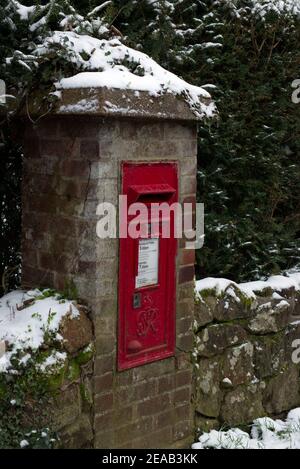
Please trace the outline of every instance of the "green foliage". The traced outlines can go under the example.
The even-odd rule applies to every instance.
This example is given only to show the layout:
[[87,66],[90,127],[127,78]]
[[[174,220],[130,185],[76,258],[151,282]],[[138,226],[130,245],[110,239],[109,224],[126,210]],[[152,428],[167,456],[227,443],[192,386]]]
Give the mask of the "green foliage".
[[[162,65],[196,85],[207,85],[217,103],[220,115],[217,123],[201,125],[199,135],[198,200],[206,204],[206,238],[204,248],[197,253],[197,276],[223,276],[239,281],[271,275],[300,263],[300,205],[299,142],[300,126],[299,107],[291,102],[292,83],[299,75],[300,56],[299,52],[300,16],[286,12],[279,14],[276,10],[277,1],[265,0],[260,3],[269,9],[262,18],[258,8],[259,2],[254,0],[217,1],[213,0],[110,0],[70,1],[64,0],[35,2],[36,7],[27,18],[21,20],[15,1],[0,0],[0,76],[5,78],[13,94],[18,94],[20,106],[25,102],[27,94],[38,88],[43,97],[55,79],[75,72],[65,49],[53,50],[42,62],[29,60],[30,53],[50,31],[61,29],[87,33],[97,37],[106,37],[120,30],[127,44],[149,54]],[[19,265],[20,210],[19,205],[20,150],[6,129],[3,135],[5,146],[0,148],[4,171],[2,195],[1,217],[7,219],[0,235],[4,243],[0,259],[0,276],[4,269]],[[100,5],[104,5],[103,9],[88,13]],[[137,66],[136,74],[144,73]],[[8,64],[4,61],[7,57],[12,57]],[[12,280],[17,280],[14,272]]]
[[52,448],[56,440],[56,436],[44,425],[49,423],[49,406],[45,407],[49,398],[47,382],[36,369],[35,364],[35,358],[33,355],[26,367],[22,366],[17,358],[14,361],[15,374],[1,374],[0,379],[0,449],[21,448],[21,442],[26,441],[26,448]]

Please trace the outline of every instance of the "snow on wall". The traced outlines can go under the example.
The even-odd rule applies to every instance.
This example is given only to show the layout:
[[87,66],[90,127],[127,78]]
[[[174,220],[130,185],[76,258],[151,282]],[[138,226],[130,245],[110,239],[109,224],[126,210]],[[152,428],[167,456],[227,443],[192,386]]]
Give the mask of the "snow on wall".
[[[280,275],[273,276],[265,281],[256,281],[238,284],[227,279],[217,278],[206,278],[196,282],[196,293],[201,295],[201,291],[208,290],[214,290],[218,296],[228,289],[229,286],[233,286],[237,288],[248,298],[256,298],[255,292],[260,292],[269,288],[277,292],[293,288],[297,291],[300,291],[300,272],[295,273],[291,273],[286,276]],[[232,289],[233,294],[234,296],[234,292]]]
[[[24,354],[20,362],[25,364],[30,357],[29,351],[36,351],[44,342],[45,335],[51,333],[55,335],[58,341],[62,339],[58,332],[62,319],[68,315],[73,318],[79,316],[79,311],[72,302],[59,299],[59,296],[54,296],[44,297],[45,293],[38,290],[28,291],[14,291],[0,298],[0,341],[5,342],[7,351],[0,358],[0,372],[5,372],[11,368],[11,359],[18,354]],[[53,358],[62,359],[61,354]]]
[[238,428],[234,428],[227,431],[218,431],[214,430],[209,433],[205,433],[199,438],[199,442],[193,445],[193,449],[197,450],[210,449],[240,449],[244,450],[247,449],[254,450],[275,449],[279,450],[290,449],[300,449],[300,407],[289,412],[286,421],[278,420],[274,420],[270,418],[262,418],[256,419],[253,423],[250,434],[243,431]]

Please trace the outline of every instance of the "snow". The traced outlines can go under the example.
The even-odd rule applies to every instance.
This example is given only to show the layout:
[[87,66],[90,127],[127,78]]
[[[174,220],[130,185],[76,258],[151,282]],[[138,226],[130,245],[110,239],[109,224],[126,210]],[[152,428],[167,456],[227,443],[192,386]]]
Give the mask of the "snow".
[[23,440],[20,442],[20,446],[22,449],[28,446],[29,446],[29,442],[27,440]]
[[263,18],[270,12],[276,13],[277,15],[288,14],[295,16],[300,16],[300,0],[254,0],[254,6],[252,10],[252,13],[259,16]]
[[[0,359],[0,372],[10,371],[11,367],[11,359],[18,355],[23,355],[20,359],[20,363],[25,365],[31,357],[30,351],[35,351],[44,343],[45,335],[53,334],[57,340],[61,340],[59,333],[60,324],[63,318],[68,315],[72,317],[79,317],[79,311],[71,301],[60,300],[58,296],[45,297],[45,291],[33,290],[35,291],[14,291],[4,296],[0,300],[0,341],[5,341],[7,345],[7,351]],[[43,365],[45,369],[49,366],[53,365],[55,361],[63,359],[62,354],[49,357]]]
[[71,54],[71,61],[79,72],[73,76],[64,78],[55,84],[57,90],[80,88],[95,88],[104,87],[116,89],[140,91],[148,92],[152,96],[157,96],[165,94],[172,94],[176,96],[182,96],[198,118],[212,118],[216,113],[216,108],[209,93],[205,89],[189,84],[179,77],[163,68],[147,55],[124,45],[117,39],[109,40],[100,40],[87,35],[80,35],[74,32],[63,31],[65,32],[56,31],[44,41],[43,45],[39,45],[34,52],[35,56],[40,57],[48,54],[50,49],[66,48]]
[[30,15],[34,13],[36,9],[36,6],[30,6],[28,7],[23,5],[17,1],[13,1],[13,3],[16,9],[16,11],[20,17],[20,19],[24,21],[28,21],[30,16]]
[[260,449],[300,449],[300,407],[289,412],[286,421],[278,420],[274,420],[270,418],[260,418],[254,421],[252,426],[250,435],[236,427],[227,431],[218,431],[214,430],[209,433],[206,433],[199,437],[199,442],[192,445],[193,449]]
[[68,355],[64,352],[53,351],[50,356],[47,357],[42,363],[37,366],[39,370],[43,373],[49,372],[49,368],[55,367],[62,364],[66,362],[67,356]]
[[217,296],[219,296],[226,291],[231,296],[236,296],[233,287],[238,289],[246,296],[250,298],[255,298],[257,293],[269,288],[278,294],[276,295],[273,294],[274,299],[282,299],[278,293],[284,290],[293,288],[297,291],[300,291],[300,273],[298,272],[287,274],[288,276],[279,275],[271,277],[265,281],[257,281],[238,284],[229,280],[221,278],[206,278],[196,282],[196,293],[201,295],[201,291],[208,290],[214,290]]

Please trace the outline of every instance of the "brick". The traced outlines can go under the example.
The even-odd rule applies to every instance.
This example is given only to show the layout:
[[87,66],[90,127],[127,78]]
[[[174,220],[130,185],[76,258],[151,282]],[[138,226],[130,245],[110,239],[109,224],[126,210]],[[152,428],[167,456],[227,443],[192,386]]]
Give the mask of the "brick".
[[191,370],[186,370],[180,371],[176,373],[176,387],[180,387],[193,384],[192,383],[192,370],[190,369]]
[[164,137],[167,139],[173,139],[186,140],[190,141],[193,140],[197,140],[197,129],[195,125],[174,123],[168,122],[163,123],[165,124],[159,123],[159,124],[161,128],[164,128]]
[[33,267],[38,268],[38,262],[37,251],[28,246],[28,243],[25,247],[23,242],[22,244],[22,261],[27,265]]
[[40,158],[41,156],[39,139],[32,137],[30,138],[26,138],[24,141],[24,152],[26,156],[26,158]]
[[114,395],[111,391],[110,393],[98,395],[95,396],[95,414],[107,411],[113,408],[114,399]]
[[114,415],[114,411],[110,411],[103,414],[95,414],[94,425],[96,433],[105,431],[110,430],[114,427],[114,421],[113,419]]
[[111,355],[107,355],[105,356],[97,357],[95,361],[95,374],[96,376],[100,376],[114,369],[114,357]]
[[23,263],[22,274],[22,287],[48,287],[53,285],[54,280],[54,276],[53,272],[50,272],[45,270],[33,268]]
[[55,218],[57,223],[58,224],[56,225],[61,227],[66,235],[71,236],[69,235],[77,236],[78,232],[78,224],[77,220],[72,217],[67,217],[63,215],[59,215]]
[[[193,318],[190,316],[186,317],[183,317],[181,320],[177,321],[177,334],[180,335],[185,334],[191,331],[192,331],[193,323]],[[185,303],[186,309],[180,310],[182,311],[186,311],[186,314],[189,314],[193,313],[193,310],[191,311],[188,310],[192,308],[189,308],[189,303]]]
[[78,263],[78,273],[83,274],[97,273],[97,262],[89,262],[80,260]]
[[90,161],[99,159],[99,144],[97,140],[82,140],[80,144],[80,157],[83,158],[90,160]]
[[102,354],[106,354],[110,353],[114,351],[116,346],[116,340],[117,340],[116,336],[112,334],[108,335],[101,335],[97,334],[96,341],[96,350],[98,355]]
[[166,410],[170,405],[171,407],[171,395],[169,394],[163,394],[165,395],[160,395],[145,401],[137,405],[137,415],[140,417],[151,415],[153,415],[160,412]]
[[114,430],[108,431],[107,432],[104,428],[102,433],[97,431],[95,435],[95,449],[101,449],[114,448],[115,432]]
[[128,386],[132,384],[133,380],[133,370],[128,370],[121,373],[118,373],[116,376],[116,385],[121,387],[122,386]]
[[175,418],[174,409],[170,409],[172,410],[168,410],[159,414],[154,417],[154,421],[155,427],[156,429],[160,429],[169,426],[173,426],[175,421]]
[[135,438],[139,437],[142,434],[147,434],[154,430],[153,421],[153,417],[148,417],[139,420],[139,421],[125,425],[125,426],[117,429],[116,434],[116,443],[117,445],[125,443],[131,441]]
[[133,417],[133,406],[129,405],[131,406],[122,407],[117,409],[116,412],[117,419],[118,425],[126,424],[131,421],[132,421]]
[[189,387],[183,387],[185,388],[181,388],[175,391],[174,396],[174,402],[175,406],[181,405],[181,404],[190,402],[191,400],[191,388]]
[[195,250],[193,249],[182,249],[180,252],[180,265],[186,266],[184,265],[190,265],[195,263]]
[[175,379],[174,374],[172,374],[170,375],[164,376],[159,378],[158,383],[158,393],[161,394],[166,392],[170,392],[175,386]]
[[193,210],[195,209],[196,205],[196,196],[194,195],[188,195],[190,196],[185,196],[182,201],[183,204],[192,204],[193,206]]
[[190,420],[186,420],[186,421],[179,422],[175,425],[174,430],[174,437],[173,435],[174,441],[176,441],[188,438],[188,437],[193,435],[193,430],[192,425]]
[[77,238],[71,236],[57,235],[52,237],[51,244],[51,255],[55,255],[60,256],[62,252],[65,253],[71,253],[69,254],[75,256],[78,250],[78,242]]
[[41,153],[43,156],[52,157],[57,157],[62,158],[67,156],[70,155],[70,154],[72,150],[72,146],[73,142],[69,139],[41,139],[40,141],[40,145]]
[[190,282],[194,279],[195,274],[195,270],[194,265],[192,265],[188,266],[180,267],[179,272],[179,284]]
[[84,198],[87,193],[88,189],[88,187],[87,183],[84,183],[78,180],[73,180],[61,178],[58,184],[56,185],[55,192],[59,195],[69,198],[80,198],[78,199]]
[[181,161],[181,171],[182,175],[186,176],[192,176],[195,178],[196,178],[197,172],[197,159],[195,158],[187,158]]
[[142,383],[139,384],[134,387],[134,397],[136,401],[142,400],[151,396],[151,397],[156,395],[157,393],[157,380],[153,379],[154,380],[147,380],[146,382]]
[[146,448],[150,448],[163,449],[171,447],[172,443],[172,435],[173,437],[172,426],[163,429],[149,434],[145,434],[140,438],[133,442],[134,448],[141,449]]
[[176,420],[178,421],[187,420],[191,418],[193,413],[192,411],[193,411],[192,407],[190,403],[186,404],[180,405],[175,408],[175,412]]
[[111,389],[112,389],[113,385],[113,374],[114,373],[110,372],[106,374],[101,376],[96,376],[94,379],[94,390],[95,394],[100,394],[106,392]]
[[120,130],[121,130],[121,137],[126,140],[127,139],[132,140],[130,139],[141,140],[145,139],[154,138],[160,140],[164,138],[164,126],[159,123],[155,123],[133,122],[129,121],[122,123]]
[[84,118],[77,117],[77,118],[71,117],[73,118],[64,118],[60,120],[59,125],[59,133],[62,138],[70,138],[73,140],[76,138],[97,138],[99,130],[99,125],[98,120],[90,119],[85,116]]
[[65,160],[62,162],[61,169],[61,173],[63,176],[72,178],[75,177],[79,178],[83,178],[85,179],[89,177],[90,171],[90,167],[87,161],[77,160]]
[[193,299],[194,285],[194,278],[193,281],[188,284],[179,285],[178,290],[178,299],[179,301],[190,300],[192,297]]
[[174,371],[174,359],[172,356],[171,358],[148,364],[142,367],[138,367],[133,369],[133,381],[135,382],[156,377],[170,373]]
[[[114,315],[107,315],[105,316],[104,314],[99,316],[99,317],[95,316],[94,323],[95,334],[98,335],[99,332],[102,335],[115,335],[116,333],[116,319]],[[100,314],[102,313],[101,308],[99,311],[101,312]]]
[[178,353],[176,356],[176,369],[179,370],[189,369],[191,366],[191,362],[190,357],[188,353],[182,352],[183,353]]
[[192,348],[194,343],[194,336],[192,332],[190,332],[190,333],[178,336],[177,337],[176,342],[176,346],[180,349],[186,351],[186,352],[191,351]]
[[76,262],[68,257],[66,255],[62,254],[58,257],[53,254],[48,253],[44,252],[39,252],[39,264],[41,269],[56,271],[62,273],[69,273],[74,271]]
[[49,194],[45,196],[39,196],[37,195],[29,201],[28,199],[28,204],[30,204],[31,210],[35,212],[40,212],[45,213],[51,215],[55,215],[57,212],[57,208],[59,205],[59,201],[58,197],[54,194]]
[[53,117],[55,118],[49,118],[42,120],[37,124],[39,125],[33,126],[33,127],[32,131],[38,136],[42,138],[45,137],[56,137],[58,133],[58,127],[59,123],[57,117]]

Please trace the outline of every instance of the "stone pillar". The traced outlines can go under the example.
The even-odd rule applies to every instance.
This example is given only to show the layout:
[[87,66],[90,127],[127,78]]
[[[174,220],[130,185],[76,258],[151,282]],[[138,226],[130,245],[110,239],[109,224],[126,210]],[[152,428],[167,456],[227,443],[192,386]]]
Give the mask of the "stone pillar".
[[[99,239],[96,233],[97,214],[96,209],[99,203],[106,201],[117,205],[120,188],[120,168],[123,161],[157,162],[171,160],[179,163],[180,202],[195,202],[196,192],[197,122],[185,102],[172,96],[151,99],[148,95],[105,90],[71,90],[64,93],[63,104],[51,117],[43,118],[34,126],[27,126],[25,134],[25,154],[23,188],[23,287],[47,286],[62,290],[74,283],[80,299],[85,301],[92,309],[96,347],[96,356],[94,366],[94,444],[96,448],[173,448],[188,447],[193,438],[193,420],[191,399],[192,385],[192,370],[190,355],[193,343],[194,291],[194,251],[184,249],[184,243],[180,240],[177,261],[177,305],[176,352],[174,357],[121,372],[117,372],[116,363],[118,315],[118,288],[119,240]],[[94,106],[82,106],[83,98]]]

